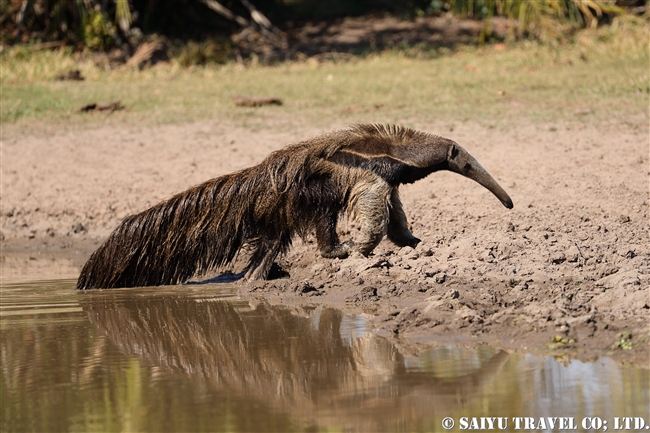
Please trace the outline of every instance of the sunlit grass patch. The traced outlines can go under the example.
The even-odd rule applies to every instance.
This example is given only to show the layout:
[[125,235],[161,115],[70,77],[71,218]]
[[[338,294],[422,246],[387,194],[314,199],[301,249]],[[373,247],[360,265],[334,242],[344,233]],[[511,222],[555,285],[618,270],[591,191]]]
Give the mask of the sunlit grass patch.
[[[419,56],[407,51],[391,50],[341,62],[319,62],[312,60],[267,66],[235,64],[183,67],[173,61],[140,71],[124,67],[108,71],[100,69],[89,60],[77,60],[67,51],[41,52],[2,52],[2,122],[10,122],[49,119],[83,120],[98,118],[77,112],[86,103],[120,100],[127,110],[112,115],[114,119],[168,123],[214,118],[228,118],[247,123],[275,116],[298,118],[317,124],[343,120],[348,123],[360,121],[409,123],[431,119],[473,120],[490,122],[507,121],[523,117],[531,119],[617,118],[647,116],[648,76],[647,26],[626,24],[582,31],[569,40],[546,43],[527,41],[478,47],[462,47],[455,51],[440,50]],[[237,95],[281,98],[282,107],[236,108],[230,98]],[[54,81],[56,75],[79,68],[86,81]]]

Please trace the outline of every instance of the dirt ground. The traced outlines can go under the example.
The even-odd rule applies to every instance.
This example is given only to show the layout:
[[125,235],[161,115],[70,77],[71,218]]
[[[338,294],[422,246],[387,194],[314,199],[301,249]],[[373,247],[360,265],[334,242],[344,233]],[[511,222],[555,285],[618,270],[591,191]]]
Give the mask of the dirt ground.
[[[436,173],[418,183],[401,188],[402,201],[414,234],[424,241],[414,249],[396,247],[385,239],[370,257],[355,255],[344,260],[320,258],[313,239],[295,240],[292,250],[278,262],[290,276],[265,282],[237,283],[242,297],[254,303],[324,304],[367,314],[379,331],[404,345],[419,343],[487,343],[508,349],[590,359],[609,353],[618,359],[648,366],[650,330],[650,254],[648,168],[648,127],[642,119],[636,122],[601,125],[582,123],[529,124],[515,127],[487,127],[472,123],[430,122],[415,127],[456,140],[485,166],[513,198],[515,209],[509,210],[480,185],[453,173]],[[2,282],[30,279],[76,277],[87,256],[125,218],[197,183],[260,162],[271,150],[325,131],[303,126],[252,131],[225,121],[211,121],[150,127],[98,125],[80,130],[54,123],[28,132],[10,125],[2,129]],[[340,226],[341,238],[355,237],[357,226],[345,221]],[[338,122],[332,129],[346,126]]]

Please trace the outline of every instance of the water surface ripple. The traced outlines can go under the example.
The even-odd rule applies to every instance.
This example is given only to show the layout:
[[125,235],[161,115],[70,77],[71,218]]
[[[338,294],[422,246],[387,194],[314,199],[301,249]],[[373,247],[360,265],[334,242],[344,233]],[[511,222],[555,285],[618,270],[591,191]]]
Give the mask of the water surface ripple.
[[0,302],[2,431],[231,431],[235,432],[348,431],[442,431],[442,418],[451,417],[458,422],[461,417],[574,417],[581,432],[580,420],[593,415],[613,423],[613,417],[641,417],[650,422],[650,378],[647,369],[618,365],[606,356],[593,363],[512,354],[487,346],[471,348],[444,346],[422,351],[398,339],[390,340],[373,333],[363,315],[346,315],[337,309],[315,306],[288,307],[253,304],[238,299],[234,288],[224,284],[175,287],[76,292],[72,279],[4,285]]

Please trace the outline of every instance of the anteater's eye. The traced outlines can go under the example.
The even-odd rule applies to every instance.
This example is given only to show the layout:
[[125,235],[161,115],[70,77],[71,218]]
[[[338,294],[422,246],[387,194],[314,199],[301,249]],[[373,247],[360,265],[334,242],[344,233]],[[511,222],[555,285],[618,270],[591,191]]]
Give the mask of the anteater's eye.
[[471,164],[470,163],[466,163],[464,166],[464,170],[467,171],[471,170],[472,168]]

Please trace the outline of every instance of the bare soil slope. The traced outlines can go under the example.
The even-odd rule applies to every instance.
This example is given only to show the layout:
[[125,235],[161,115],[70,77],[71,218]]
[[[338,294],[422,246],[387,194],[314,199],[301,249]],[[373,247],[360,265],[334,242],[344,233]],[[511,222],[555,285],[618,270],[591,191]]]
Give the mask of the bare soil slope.
[[[431,123],[416,128],[455,139],[486,167],[514,199],[515,208],[509,211],[481,186],[453,173],[440,173],[401,189],[402,200],[414,234],[424,241],[416,248],[397,248],[385,239],[370,257],[354,256],[344,260],[321,259],[312,240],[296,240],[293,249],[279,263],[291,277],[258,283],[240,283],[242,297],[278,303],[322,303],[376,314],[375,324],[389,335],[429,341],[486,342],[530,351],[554,349],[573,356],[590,357],[611,351],[647,364],[650,332],[650,243],[648,205],[648,128],[637,123],[602,126],[583,124],[531,124],[506,130],[470,124]],[[23,275],[39,250],[61,255],[67,251],[82,251],[58,274],[47,268],[48,261],[37,261],[35,278],[49,274],[73,276],[93,249],[125,217],[204,180],[257,163],[272,150],[323,131],[303,126],[281,132],[273,129],[255,131],[217,121],[155,127],[99,126],[78,131],[56,125],[28,133],[5,126],[2,147],[2,270],[4,282]],[[355,237],[356,225],[345,221],[340,228],[342,238]]]

